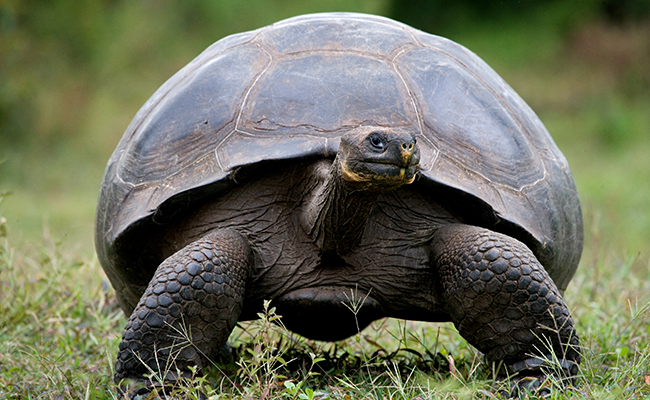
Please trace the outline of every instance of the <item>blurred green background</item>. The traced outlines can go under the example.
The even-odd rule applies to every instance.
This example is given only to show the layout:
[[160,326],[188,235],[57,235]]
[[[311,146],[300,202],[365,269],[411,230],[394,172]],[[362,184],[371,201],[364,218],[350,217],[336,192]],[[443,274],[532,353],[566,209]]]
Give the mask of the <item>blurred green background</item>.
[[587,244],[595,255],[608,251],[619,257],[637,257],[647,269],[649,256],[650,222],[650,0],[508,0],[492,2],[473,0],[329,0],[325,1],[253,0],[1,0],[0,5],[0,235],[9,235],[13,241],[40,241],[44,234],[75,248],[80,256],[91,258],[94,210],[104,166],[132,117],[158,86],[213,42],[229,34],[254,29],[297,14],[327,11],[358,11],[388,16],[463,44],[488,62],[537,112],[569,160],[580,192],[586,221]]

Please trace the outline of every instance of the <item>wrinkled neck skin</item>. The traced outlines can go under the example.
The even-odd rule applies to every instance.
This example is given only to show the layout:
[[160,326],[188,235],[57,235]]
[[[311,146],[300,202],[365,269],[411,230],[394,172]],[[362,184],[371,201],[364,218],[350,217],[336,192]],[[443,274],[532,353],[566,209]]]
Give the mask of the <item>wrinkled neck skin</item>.
[[334,252],[340,256],[344,256],[357,246],[363,233],[366,222],[381,191],[364,184],[343,180],[340,163],[338,156],[331,164],[326,161],[315,164],[314,181],[310,185],[302,217],[303,226],[307,232],[324,253]]

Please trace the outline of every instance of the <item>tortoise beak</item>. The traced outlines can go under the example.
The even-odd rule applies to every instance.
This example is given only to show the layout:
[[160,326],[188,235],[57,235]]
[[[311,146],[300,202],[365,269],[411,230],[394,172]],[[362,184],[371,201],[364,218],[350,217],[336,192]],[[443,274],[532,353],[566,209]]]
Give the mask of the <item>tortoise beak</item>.
[[407,167],[411,165],[412,160],[415,150],[415,144],[412,142],[403,142],[400,146],[400,151],[402,159],[402,166]]

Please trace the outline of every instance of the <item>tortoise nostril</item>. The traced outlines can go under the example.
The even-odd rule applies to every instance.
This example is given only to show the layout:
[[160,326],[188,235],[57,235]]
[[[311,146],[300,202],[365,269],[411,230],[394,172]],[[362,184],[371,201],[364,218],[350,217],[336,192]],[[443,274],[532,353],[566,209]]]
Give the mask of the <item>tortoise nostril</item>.
[[413,143],[409,143],[405,142],[404,144],[403,142],[401,146],[403,150],[408,151],[412,151],[414,147]]

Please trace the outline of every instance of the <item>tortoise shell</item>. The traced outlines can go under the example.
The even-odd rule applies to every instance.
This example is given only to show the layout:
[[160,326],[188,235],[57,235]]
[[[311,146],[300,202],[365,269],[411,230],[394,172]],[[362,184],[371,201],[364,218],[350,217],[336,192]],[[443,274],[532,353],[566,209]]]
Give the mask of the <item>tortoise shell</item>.
[[450,206],[466,216],[469,222],[514,236],[531,247],[561,291],[565,289],[576,269],[582,249],[583,229],[579,197],[566,160],[533,110],[486,64],[467,49],[447,39],[431,35],[386,18],[351,13],[328,13],[294,17],[254,31],[233,35],[216,42],[166,82],[137,113],[109,161],[101,187],[96,222],[96,245],[99,258],[110,277],[138,272],[136,266],[115,262],[122,256],[116,243],[129,235],[137,235],[142,224],[161,224],[178,209],[189,208],[198,197],[216,196],[236,184],[239,171],[267,161],[334,158],[342,133],[362,125],[415,129],[421,158],[420,182],[429,182],[426,190],[446,191]]

